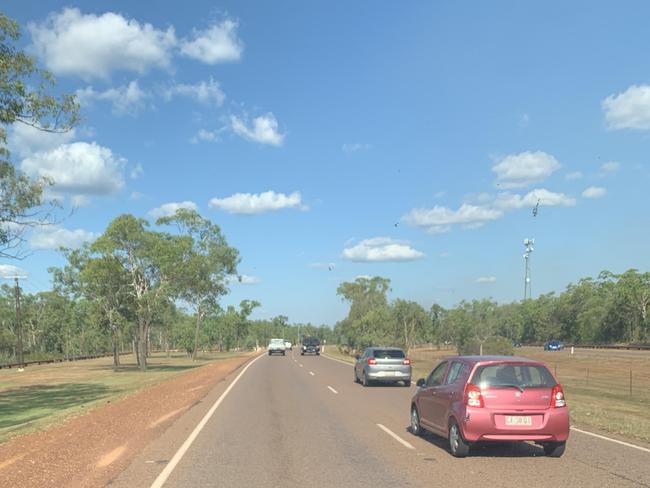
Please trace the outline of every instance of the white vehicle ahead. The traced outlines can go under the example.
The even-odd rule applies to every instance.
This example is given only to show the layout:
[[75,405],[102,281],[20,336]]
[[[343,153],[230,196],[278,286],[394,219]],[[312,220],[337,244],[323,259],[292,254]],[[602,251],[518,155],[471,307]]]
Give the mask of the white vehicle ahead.
[[268,354],[271,355],[275,353],[276,354],[282,354],[283,356],[286,354],[285,349],[285,342],[281,339],[271,339],[271,340],[268,347]]
[[288,341],[286,341],[284,342],[285,348],[285,350],[292,350],[292,343]]

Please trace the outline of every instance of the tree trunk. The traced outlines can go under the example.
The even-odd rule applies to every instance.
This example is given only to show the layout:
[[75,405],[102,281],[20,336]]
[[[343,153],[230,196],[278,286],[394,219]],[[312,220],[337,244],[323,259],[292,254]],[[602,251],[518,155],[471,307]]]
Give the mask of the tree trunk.
[[117,371],[119,366],[119,357],[118,342],[117,335],[115,330],[114,329],[112,335],[113,357],[113,367],[114,371]]
[[196,361],[197,354],[199,342],[199,334],[202,315],[200,310],[197,311],[197,316],[195,329],[194,348],[192,356],[192,361]]
[[148,336],[148,323],[141,318],[138,325],[139,333],[139,342],[138,346],[139,352],[139,362],[140,370],[144,372],[146,371],[147,363],[147,354],[148,346],[147,342]]

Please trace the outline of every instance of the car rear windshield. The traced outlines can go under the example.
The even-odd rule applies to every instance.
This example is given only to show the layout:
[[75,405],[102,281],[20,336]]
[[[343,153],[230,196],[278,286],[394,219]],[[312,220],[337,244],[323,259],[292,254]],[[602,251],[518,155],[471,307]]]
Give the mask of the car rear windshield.
[[472,378],[471,383],[483,388],[488,387],[501,387],[514,386],[522,388],[551,388],[557,384],[554,378],[545,366],[534,364],[508,363],[500,363],[481,366],[477,368]]
[[400,350],[380,350],[378,349],[373,351],[374,358],[385,359],[395,359],[404,358],[405,356],[404,352]]
[[317,338],[308,338],[303,341],[303,345],[314,346],[320,345],[320,340]]

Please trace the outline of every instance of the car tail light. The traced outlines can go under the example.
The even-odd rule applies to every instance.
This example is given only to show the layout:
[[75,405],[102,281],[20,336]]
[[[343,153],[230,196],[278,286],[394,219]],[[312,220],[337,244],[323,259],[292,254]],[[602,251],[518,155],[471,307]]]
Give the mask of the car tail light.
[[409,358],[405,358],[407,359],[404,359],[403,364],[405,365],[409,365],[411,364],[411,360]]
[[551,400],[551,408],[560,408],[566,406],[566,402],[563,391],[562,387],[559,383],[553,387],[552,391]]
[[367,361],[368,365],[373,365],[377,364],[377,362],[375,358],[369,358]]
[[464,397],[466,405],[472,407],[484,407],[484,403],[480,388],[474,384],[468,383],[465,388]]

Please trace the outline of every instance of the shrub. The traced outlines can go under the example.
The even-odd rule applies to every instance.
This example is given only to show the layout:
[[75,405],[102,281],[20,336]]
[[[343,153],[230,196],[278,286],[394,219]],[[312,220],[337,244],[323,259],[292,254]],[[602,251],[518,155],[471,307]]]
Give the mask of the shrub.
[[[494,336],[486,339],[483,343],[482,351],[483,355],[514,355],[514,348],[511,340],[498,336]],[[481,342],[476,339],[470,339],[463,344],[458,346],[458,353],[461,355],[479,355],[481,352]]]

